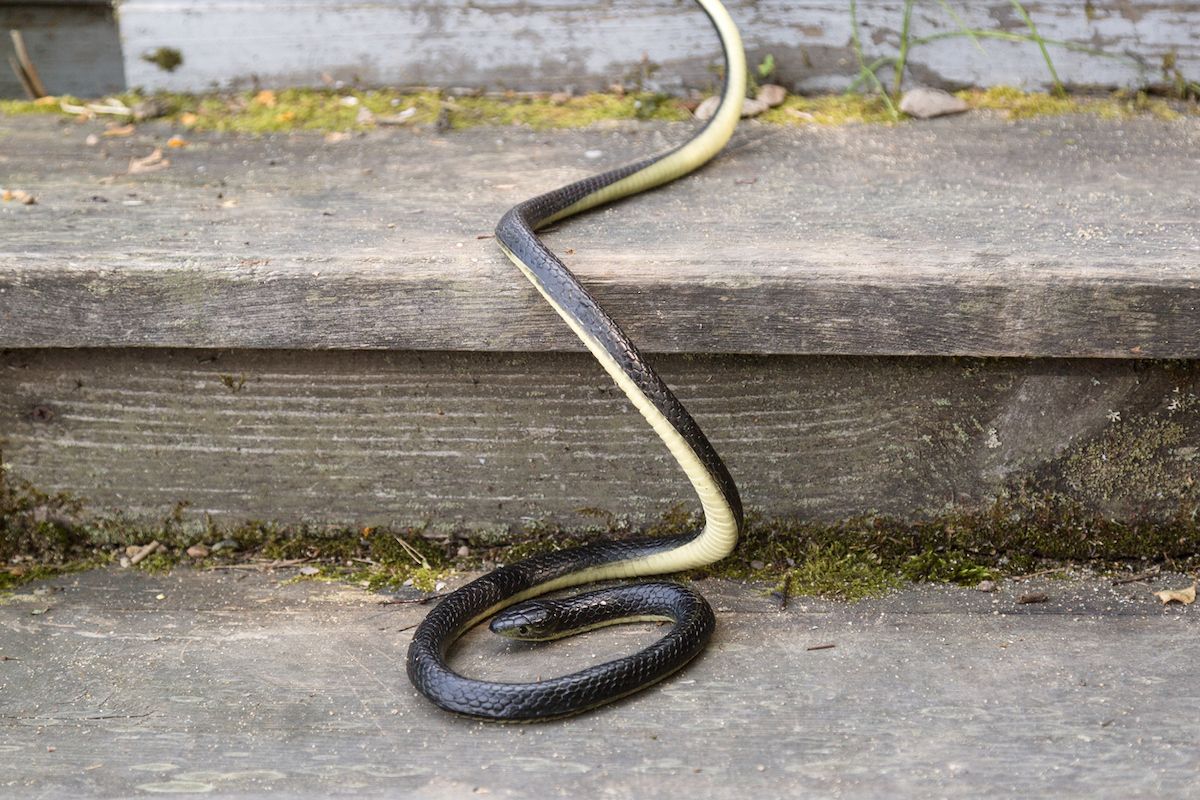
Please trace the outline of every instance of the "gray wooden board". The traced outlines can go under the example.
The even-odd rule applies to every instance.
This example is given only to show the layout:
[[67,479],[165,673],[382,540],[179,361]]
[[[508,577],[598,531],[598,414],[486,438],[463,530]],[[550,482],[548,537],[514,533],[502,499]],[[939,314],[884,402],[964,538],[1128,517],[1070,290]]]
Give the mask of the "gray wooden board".
[[[932,124],[801,130],[746,124],[728,152],[693,178],[564,225],[549,239],[644,351],[680,352],[1150,357],[1196,358],[1200,351],[1200,119],[1103,121],[1088,116],[1011,123],[987,114]],[[425,132],[378,132],[332,145],[313,135],[265,137],[191,136],[188,148],[168,151],[169,169],[125,176],[130,158],[146,156],[173,132],[165,127],[141,126],[134,137],[83,144],[96,127],[40,118],[0,119],[0,167],[5,185],[35,193],[37,205],[0,204],[0,347],[151,346],[525,351],[576,350],[582,347],[486,236],[503,210],[527,196],[681,141],[688,125],[633,125],[573,132],[485,129],[440,136]]]
[[[547,90],[599,88],[615,81],[641,79],[648,87],[669,90],[711,86],[721,51],[701,10],[686,0],[388,0],[243,0],[122,0],[120,17],[129,85],[195,91],[213,86],[320,85],[327,79],[372,84],[417,84]],[[1173,55],[1180,70],[1194,81],[1200,73],[1200,8],[1182,0],[1044,0],[1025,4],[1043,36],[1107,54],[1100,56],[1056,46],[1048,48],[1058,75],[1069,84],[1091,86],[1125,86],[1168,81],[1161,71],[1164,57]],[[839,0],[731,0],[726,3],[742,30],[753,65],[773,54],[781,82],[803,89],[841,89],[857,73],[848,4]],[[911,47],[908,79],[943,85],[1050,85],[1051,74],[1034,43],[953,37]],[[952,14],[936,2],[917,3],[910,28],[913,39],[956,31],[960,24],[999,33],[1026,34],[1029,27],[1008,1],[950,3]],[[904,0],[864,0],[858,3],[861,39],[868,58],[897,55],[905,5]],[[142,59],[162,46],[179,50],[184,62],[169,73]]]
[[[597,524],[590,508],[635,523],[654,519],[678,503],[694,506],[692,491],[666,451],[591,358],[583,354],[512,354],[142,350],[86,351],[27,350],[0,356],[0,448],[13,473],[48,491],[64,490],[86,497],[91,515],[120,512],[138,520],[161,521],[179,501],[189,501],[188,514],[235,522],[247,519],[425,527],[430,535],[504,528],[541,520],[572,525]],[[1131,520],[1172,515],[1200,500],[1196,458],[1200,445],[1200,366],[1093,360],[1053,361],[868,358],[659,356],[652,359],[724,455],[748,506],[774,516],[830,521],[877,511],[909,519],[985,504],[1005,487],[1030,477],[1097,512]]]
[[122,48],[116,17],[110,3],[87,0],[40,0],[33,2],[5,0],[0,8],[0,98],[25,98],[26,94],[6,59],[14,52],[8,31],[14,29],[21,31],[29,56],[49,93],[96,97],[109,93],[122,91],[126,88]]
[[[1184,575],[1117,588],[1098,578],[1005,583],[992,595],[963,588],[916,588],[853,606],[795,597],[785,613],[760,588],[710,580],[697,584],[717,609],[718,630],[701,659],[657,688],[585,716],[537,726],[488,726],[440,713],[410,688],[402,670],[408,639],[427,606],[377,606],[378,597],[346,586],[283,582],[294,574],[200,573],[184,569],[165,577],[109,569],[27,586],[0,607],[0,791],[12,800],[206,793],[207,797],[665,797],[1187,797],[1194,790],[1200,751],[1193,729],[1200,701],[1195,674],[1196,608],[1161,607],[1149,590],[1185,585]],[[629,625],[542,647],[505,645],[485,631],[472,632],[453,662],[470,675],[513,681],[557,674],[642,647],[660,632]],[[1046,604],[1017,605],[1019,595],[1046,591]]]

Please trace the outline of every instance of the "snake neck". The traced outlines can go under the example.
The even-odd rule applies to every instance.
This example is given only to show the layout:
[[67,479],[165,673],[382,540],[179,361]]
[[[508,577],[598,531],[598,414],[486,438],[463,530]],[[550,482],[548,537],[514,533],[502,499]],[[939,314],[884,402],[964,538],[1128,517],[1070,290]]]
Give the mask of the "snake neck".
[[726,62],[722,99],[715,113],[691,139],[666,153],[562,187],[517,205],[503,217],[496,230],[498,240],[507,255],[574,332],[659,436],[689,479],[703,507],[705,529],[678,548],[621,565],[612,565],[618,572],[604,577],[626,577],[687,569],[723,559],[734,547],[744,522],[740,498],[728,470],[694,420],[627,337],[555,254],[536,235],[537,228],[635,193],[641,192],[688,174],[712,158],[728,142],[740,117],[746,89],[746,62],[740,36],[733,21],[718,0],[697,0],[712,22],[721,40]]
[[[747,88],[747,68],[743,44],[736,24],[719,0],[695,0],[709,18],[721,41],[725,64],[721,101],[715,113],[695,135],[681,145],[656,157],[581,181],[521,204],[518,208],[532,214],[527,218],[531,228],[536,229],[621,198],[648,190],[688,174],[714,157],[727,143],[740,119]],[[542,202],[553,196],[558,202],[548,205]],[[570,197],[576,187],[581,196]]]

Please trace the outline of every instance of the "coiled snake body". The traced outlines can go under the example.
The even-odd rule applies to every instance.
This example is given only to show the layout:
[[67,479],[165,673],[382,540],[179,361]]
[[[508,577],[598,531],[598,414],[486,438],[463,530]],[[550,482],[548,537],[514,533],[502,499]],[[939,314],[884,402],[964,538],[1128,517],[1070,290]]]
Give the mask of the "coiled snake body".
[[[705,646],[715,625],[712,611],[701,596],[679,585],[656,583],[604,589],[561,600],[530,600],[539,595],[584,583],[685,570],[717,561],[732,551],[742,526],[742,508],[736,487],[722,461],[691,416],[610,317],[534,233],[539,228],[594,207],[647,190],[691,172],[714,156],[729,139],[739,118],[746,87],[745,56],[736,26],[719,0],[696,0],[710,18],[721,40],[726,65],[721,104],[705,126],[687,142],[666,153],[577,182],[519,204],[504,215],[495,231],[502,248],[589,349],[659,436],[690,479],[703,507],[705,523],[701,531],[681,536],[601,543],[535,556],[484,575],[445,597],[416,629],[408,652],[407,671],[414,686],[438,706],[461,715],[504,721],[527,721],[571,715],[637,691],[680,669]],[[663,619],[675,622],[668,634],[645,650],[571,674],[535,683],[503,683],[470,679],[450,670],[445,658],[456,638],[479,622],[504,611],[492,621],[492,630],[517,638],[545,639],[633,619]]]

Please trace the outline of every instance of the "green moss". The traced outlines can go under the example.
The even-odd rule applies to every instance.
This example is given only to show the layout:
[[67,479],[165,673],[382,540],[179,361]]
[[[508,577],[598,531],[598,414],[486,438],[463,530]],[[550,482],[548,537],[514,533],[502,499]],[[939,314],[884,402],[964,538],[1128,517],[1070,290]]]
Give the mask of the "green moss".
[[174,71],[183,64],[183,58],[182,54],[178,49],[167,47],[160,47],[152,51],[141,56],[141,60],[155,65],[161,69],[169,73]]
[[4,568],[0,567],[0,598],[23,585],[32,581],[47,580],[66,574],[84,571],[102,566],[110,561],[107,557],[101,555],[90,558],[55,564],[37,563],[28,563],[15,565]]
[[1132,93],[1120,92],[1100,96],[1082,95],[1065,95],[1024,91],[1011,87],[999,86],[983,90],[967,90],[957,94],[974,108],[1002,111],[1011,119],[1074,114],[1091,114],[1107,119],[1121,119],[1143,114],[1147,114],[1166,120],[1181,118],[1181,113],[1163,99],[1151,97],[1143,92]]
[[906,579],[915,582],[955,583],[961,585],[975,585],[981,581],[997,577],[995,571],[977,562],[974,558],[960,551],[938,551],[930,549],[910,557],[902,565],[900,570]]
[[569,128],[585,127],[604,120],[652,120],[681,121],[691,119],[690,113],[675,99],[668,96],[643,92],[623,95],[598,93],[558,100],[544,98],[511,96],[506,98],[468,97],[446,102],[450,124],[455,128],[464,128],[482,125],[520,125],[538,129]]
[[135,565],[137,569],[153,574],[166,574],[172,571],[181,561],[178,550],[169,548],[166,552],[158,552],[145,558]]
[[811,542],[796,566],[787,568],[777,582],[777,591],[791,595],[805,595],[852,601],[883,595],[899,586],[901,582],[895,572],[884,565],[878,554],[865,550],[848,549],[845,545],[836,543],[823,545]]
[[63,113],[59,102],[75,103],[79,102],[76,98],[69,96],[48,97],[37,100],[12,100],[0,99],[0,115],[56,114]]
[[[191,130],[254,134],[312,131],[328,133],[365,131],[377,126],[381,120],[411,126],[454,130],[482,126],[522,126],[540,130],[584,127],[611,120],[646,120],[687,121],[693,118],[681,99],[648,92],[586,94],[581,96],[511,94],[449,98],[437,91],[285,89],[199,94],[129,92],[116,97],[127,106],[153,105],[162,119]],[[1195,105],[1174,104],[1140,93],[1093,96],[1028,93],[1007,86],[959,93],[975,108],[1002,111],[1015,118],[1088,112],[1106,118],[1121,118],[1147,113],[1165,119],[1174,119],[1185,113],[1197,113]],[[756,119],[767,124],[804,125],[892,124],[896,122],[880,96],[851,93],[810,97],[790,95],[780,107],[767,111]],[[60,100],[79,106],[77,99],[49,97],[38,101],[0,101],[0,114],[61,113]]]
[[485,125],[500,126],[520,125],[540,129],[584,127],[606,119],[683,120],[691,116],[677,99],[652,93],[624,94],[594,94],[567,98],[519,95],[448,98],[434,91],[404,93],[388,90],[345,90],[287,89],[283,90],[196,95],[161,93],[148,96],[132,93],[119,97],[130,108],[151,99],[163,110],[162,118],[193,130],[261,134],[296,131],[345,132],[369,130],[384,121],[414,126],[439,125],[453,130]]
[[65,562],[79,553],[88,543],[88,534],[75,522],[84,505],[81,500],[65,493],[49,494],[12,475],[0,453],[0,563],[6,563],[15,557],[34,556],[49,562]]
[[766,123],[788,125],[802,125],[806,124],[836,126],[852,124],[891,124],[895,122],[881,97],[856,94],[841,94],[810,97],[794,95],[788,97],[783,104],[762,114],[757,118]]

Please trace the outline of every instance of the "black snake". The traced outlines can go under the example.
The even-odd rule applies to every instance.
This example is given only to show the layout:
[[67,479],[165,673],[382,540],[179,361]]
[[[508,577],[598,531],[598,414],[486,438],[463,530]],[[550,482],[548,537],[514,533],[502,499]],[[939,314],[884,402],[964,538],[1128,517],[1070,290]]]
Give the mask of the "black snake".
[[[495,232],[503,250],[575,332],[662,439],[697,490],[706,521],[701,531],[673,537],[600,543],[536,556],[488,573],[446,596],[416,629],[408,652],[407,671],[414,686],[442,709],[473,717],[506,721],[549,719],[577,713],[639,690],[680,669],[705,646],[715,626],[712,610],[702,597],[684,586],[662,583],[621,586],[558,600],[529,600],[555,590],[595,581],[674,572],[708,564],[723,558],[733,549],[743,524],[740,496],[726,467],[692,417],[610,317],[534,232],[539,228],[595,207],[658,186],[693,171],[714,156],[728,141],[740,117],[746,86],[745,56],[735,23],[718,0],[696,0],[716,27],[725,55],[725,80],[719,107],[707,123],[687,142],[663,154],[579,181],[523,202],[504,214]],[[545,639],[637,618],[674,621],[669,634],[641,652],[564,676],[532,683],[502,683],[470,679],[450,670],[445,658],[456,639],[473,626],[496,613],[491,629],[521,639]]]

